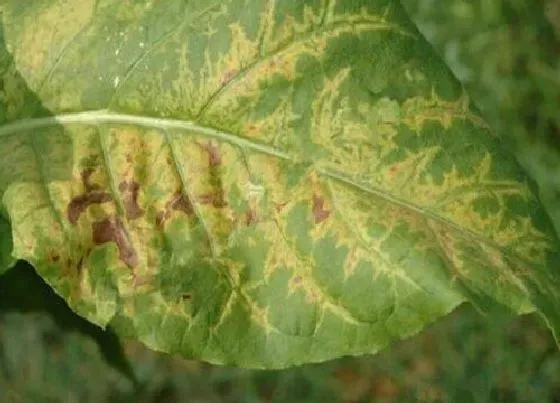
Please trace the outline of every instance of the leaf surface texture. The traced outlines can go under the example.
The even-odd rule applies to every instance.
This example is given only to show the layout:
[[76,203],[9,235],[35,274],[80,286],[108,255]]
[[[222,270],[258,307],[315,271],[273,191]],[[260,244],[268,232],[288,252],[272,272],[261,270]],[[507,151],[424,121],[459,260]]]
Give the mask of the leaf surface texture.
[[417,30],[396,0],[231,0],[227,1],[5,0],[0,5],[3,23],[0,57],[0,273],[19,259],[28,260],[76,312],[100,326],[113,325],[121,335],[141,340],[151,348],[216,363],[258,368],[276,368],[377,351],[393,340],[411,335],[467,300],[482,308],[495,303],[521,313],[538,311],[557,335],[560,327],[559,243],[533,183],[471,105],[468,95]]

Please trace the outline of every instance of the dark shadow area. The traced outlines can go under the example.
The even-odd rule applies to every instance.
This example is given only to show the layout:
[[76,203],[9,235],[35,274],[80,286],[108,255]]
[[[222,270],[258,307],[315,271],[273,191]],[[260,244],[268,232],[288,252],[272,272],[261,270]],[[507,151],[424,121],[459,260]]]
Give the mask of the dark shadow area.
[[104,330],[81,317],[72,311],[63,299],[54,292],[35,271],[31,265],[20,261],[16,266],[0,277],[0,321],[5,313],[15,312],[27,314],[32,313],[43,313],[48,314],[61,330],[78,332],[91,338],[96,342],[104,359],[112,366],[137,385],[137,381],[132,368],[125,355],[123,347],[118,336],[110,329]]

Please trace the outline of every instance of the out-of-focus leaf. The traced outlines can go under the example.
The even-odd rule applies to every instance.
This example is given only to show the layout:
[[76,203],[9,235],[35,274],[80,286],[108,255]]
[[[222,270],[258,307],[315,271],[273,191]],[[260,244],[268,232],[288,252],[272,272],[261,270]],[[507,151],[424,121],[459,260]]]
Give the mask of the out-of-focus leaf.
[[11,233],[11,227],[8,221],[7,221],[0,216],[0,275],[4,272],[10,268],[15,264],[15,260],[11,255],[13,248]]
[[[273,368],[377,351],[394,339],[411,335],[463,302],[503,305],[518,313],[539,311],[557,336],[560,328],[560,276],[554,264],[560,260],[557,237],[536,195],[535,186],[471,106],[467,94],[409,20],[398,2],[386,0],[265,1],[261,0],[136,2],[47,0],[13,1],[2,4],[4,27],[2,108],[6,112],[0,128],[0,199],[14,232],[12,257],[28,260],[77,313],[102,326],[112,323],[122,335],[136,338],[152,348],[217,363]],[[31,90],[41,105],[27,102],[23,88]]]
[[15,313],[35,314],[44,313],[60,328],[69,332],[78,332],[90,338],[97,344],[104,359],[112,366],[136,385],[137,381],[133,370],[125,355],[120,339],[111,329],[102,329],[73,312],[61,297],[55,294],[53,290],[38,276],[30,265],[20,262],[16,267],[0,277],[0,316]]
[[[0,316],[0,402],[80,402],[87,403],[113,401],[105,398],[115,390],[120,390],[131,395],[132,388],[131,383],[110,368],[100,355],[94,341],[82,334],[75,332],[64,332],[53,322],[49,316],[41,313],[19,314],[11,312]],[[118,400],[124,403],[128,401]]]

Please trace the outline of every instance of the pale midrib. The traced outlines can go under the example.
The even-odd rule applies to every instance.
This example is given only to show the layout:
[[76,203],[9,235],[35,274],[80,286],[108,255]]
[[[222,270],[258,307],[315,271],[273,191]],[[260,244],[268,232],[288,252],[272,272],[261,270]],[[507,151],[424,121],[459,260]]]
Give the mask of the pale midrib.
[[[286,160],[292,160],[289,154],[276,148],[248,140],[227,132],[201,125],[193,121],[168,118],[161,118],[115,113],[105,110],[98,110],[84,112],[65,114],[40,118],[23,119],[0,127],[0,138],[20,134],[19,132],[59,125],[80,124],[89,124],[96,125],[104,123],[111,123],[123,125],[131,125],[157,129],[180,130],[190,131],[196,135],[201,135],[224,141],[242,148],[249,149]],[[471,239],[482,242],[500,251],[503,255],[530,264],[525,258],[513,254],[512,251],[474,232],[464,228],[422,207],[391,195],[382,189],[371,186],[362,185],[337,172],[316,167],[317,172],[323,176],[376,196],[389,202],[400,206],[438,222]]]
[[220,130],[199,125],[193,121],[167,118],[159,118],[125,114],[113,113],[105,110],[83,112],[66,114],[41,118],[37,118],[23,119],[0,127],[0,137],[18,135],[21,131],[25,131],[43,128],[51,126],[75,124],[95,124],[112,123],[124,125],[132,125],[160,129],[175,130],[180,129],[231,143],[244,148],[247,148],[284,159],[292,159],[289,155],[275,148],[263,144],[259,144]]

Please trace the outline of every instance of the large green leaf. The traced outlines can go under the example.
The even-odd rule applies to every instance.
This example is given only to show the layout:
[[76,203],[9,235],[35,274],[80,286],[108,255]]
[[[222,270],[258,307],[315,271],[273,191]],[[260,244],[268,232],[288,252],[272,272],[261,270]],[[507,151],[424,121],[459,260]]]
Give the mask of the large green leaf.
[[410,335],[467,300],[480,306],[498,303],[520,313],[536,311],[544,316],[557,338],[560,334],[560,246],[534,185],[473,108],[463,89],[412,24],[396,0],[169,0],[164,2],[108,0],[2,0],[4,42],[0,55],[1,101],[0,108],[0,210],[11,226],[11,257],[29,261],[75,311],[101,326],[112,324],[120,334],[139,339],[152,348],[217,363],[273,368],[377,351],[392,340]]

